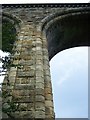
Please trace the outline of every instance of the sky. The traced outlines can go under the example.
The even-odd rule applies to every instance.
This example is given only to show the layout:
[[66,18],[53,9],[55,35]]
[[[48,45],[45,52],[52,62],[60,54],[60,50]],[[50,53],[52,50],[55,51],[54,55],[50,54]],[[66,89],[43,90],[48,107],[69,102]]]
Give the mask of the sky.
[[[57,54],[50,62],[50,67],[52,82],[54,98],[54,103],[55,113],[57,118],[87,118],[88,116],[88,47],[76,47],[78,48],[73,48],[65,50]],[[38,0],[38,3],[87,3],[90,1],[88,0],[42,0]],[[19,0],[18,2],[15,0],[6,0],[4,1],[0,1],[1,4],[14,3],[37,3],[37,0]],[[0,82],[4,81],[3,80],[3,78],[1,75],[0,77]],[[1,51],[0,50],[0,55],[4,54]]]
[[50,62],[50,66],[52,82],[54,98],[54,103],[56,115],[57,118],[88,118],[88,47],[75,47],[77,48],[73,48],[65,50],[59,53],[55,56],[54,57]]

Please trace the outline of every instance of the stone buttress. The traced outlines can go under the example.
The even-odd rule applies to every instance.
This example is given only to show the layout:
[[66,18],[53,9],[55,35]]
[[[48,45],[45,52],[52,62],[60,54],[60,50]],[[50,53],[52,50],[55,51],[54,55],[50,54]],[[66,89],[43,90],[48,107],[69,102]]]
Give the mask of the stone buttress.
[[[3,113],[3,118],[29,118],[34,119],[39,118],[44,119],[49,118],[54,119],[54,114],[53,99],[52,90],[50,73],[49,64],[48,54],[47,45],[47,41],[45,37],[44,38],[41,32],[36,25],[31,22],[32,23],[26,23],[21,26],[21,29],[19,33],[18,34],[18,39],[15,43],[13,49],[14,53],[12,57],[12,65],[13,65],[8,72],[8,73],[4,80],[3,87],[3,92],[8,91],[9,95],[4,99],[3,100],[3,107],[11,109],[7,114]],[[8,85],[7,81],[9,81],[9,85]]]

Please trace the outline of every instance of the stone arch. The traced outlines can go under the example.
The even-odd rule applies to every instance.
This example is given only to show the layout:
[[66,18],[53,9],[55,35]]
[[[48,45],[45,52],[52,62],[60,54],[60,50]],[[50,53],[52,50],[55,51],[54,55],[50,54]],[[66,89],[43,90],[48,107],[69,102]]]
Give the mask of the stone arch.
[[90,29],[89,31],[90,27],[90,8],[86,8],[74,9],[70,8],[72,9],[66,10],[52,14],[47,17],[43,20],[42,21],[42,28],[41,28],[43,32],[43,33],[46,38],[48,45],[49,60],[50,60],[58,53],[63,50],[68,49],[74,47],[86,46],[90,46],[90,33],[89,35]]
[[43,22],[42,27],[42,31],[43,31],[45,36],[46,36],[48,44],[49,60],[51,60],[54,55],[55,55],[59,52],[66,49],[74,47],[83,46],[90,46],[90,35],[89,33],[90,29],[89,31],[90,25],[90,8],[80,8],[78,9],[73,9],[65,10],[60,12],[54,13],[52,16],[52,14],[44,19],[42,22]]
[[[2,45],[2,50],[7,52],[11,52],[13,47],[13,45],[11,48],[11,44],[12,46],[17,38],[17,36],[21,27],[22,21],[18,18],[17,17],[7,13],[4,13],[3,11],[2,16],[2,40],[3,38]],[[5,38],[3,34],[7,34],[7,35]],[[12,38],[10,36],[11,34]],[[8,30],[7,28],[8,26]],[[9,40],[8,38],[9,36]],[[9,48],[11,49],[8,49]]]
[[3,12],[2,15],[2,21],[6,21],[4,20],[11,22],[15,27],[17,31],[20,27],[20,26],[23,22],[21,19],[16,16]]
[[[16,118],[25,118],[27,115],[27,118],[50,118],[54,119],[55,115],[54,114],[53,99],[51,83],[50,71],[49,68],[48,52],[49,50],[49,59],[51,59],[54,55],[60,51],[74,46],[67,46],[67,43],[72,43],[71,41],[73,40],[74,36],[73,34],[69,42],[69,38],[65,40],[61,37],[68,31],[66,28],[70,28],[68,29],[71,30],[72,26],[75,27],[75,25],[73,26],[74,21],[72,16],[76,16],[74,19],[77,18],[80,20],[86,21],[83,27],[83,31],[85,27],[86,28],[88,28],[84,26],[87,25],[87,17],[90,18],[90,14],[89,13],[90,9],[82,8],[84,9],[78,9],[66,10],[53,14],[50,15],[43,20],[41,22],[41,17],[39,22],[33,22],[34,18],[29,21],[25,20],[28,18],[22,18],[23,22],[23,24],[18,22],[18,18],[11,15],[5,15],[8,21],[10,20],[14,25],[21,25],[21,29],[19,34],[18,35],[18,39],[16,45],[15,53],[13,57],[12,56],[13,62],[13,64],[18,67],[11,67],[11,68],[7,77],[4,81],[7,83],[6,81],[9,77],[9,81],[12,86],[10,88],[14,97],[13,96],[16,106],[18,102],[21,108],[21,110],[19,113],[19,109],[15,110],[14,114],[12,111],[12,115]],[[69,17],[71,19],[72,17],[72,24],[69,23],[70,22],[65,22],[65,20],[69,21]],[[23,111],[23,109],[22,109],[25,104],[29,107],[28,111],[26,106]],[[33,105],[33,109],[31,111],[29,108],[32,108],[28,105]],[[28,94],[25,94],[25,90],[27,87],[28,93]],[[88,30],[86,29],[85,34],[86,32],[85,36],[87,36]],[[72,31],[70,31],[68,36],[70,36]],[[63,45],[61,41],[66,41]],[[75,29],[74,28],[76,34],[77,32],[76,27]],[[41,35],[43,30],[45,34]],[[48,40],[48,51],[47,48],[47,42]],[[9,14],[14,14],[14,12],[13,12]],[[64,26],[67,25],[67,24],[64,23],[68,23],[68,26]],[[32,98],[30,102],[30,97],[32,97]],[[83,23],[83,21],[81,25],[82,27]],[[30,81],[27,81],[27,77],[28,79]],[[61,38],[62,39],[57,39],[57,38]],[[85,19],[83,19],[84,17],[85,15]],[[40,29],[41,27],[42,25],[42,29]],[[30,90],[32,94],[30,94]],[[5,117],[3,114],[3,118]],[[79,25],[80,22],[77,24]],[[42,16],[42,14],[39,15]],[[29,17],[32,18],[32,17],[33,16]],[[88,18],[88,22],[89,22],[89,20]],[[31,31],[31,32],[28,31],[32,30]],[[37,103],[40,102],[40,104]],[[80,19],[79,17],[80,14]],[[78,44],[73,44],[76,45]],[[22,90],[23,92],[20,91]],[[24,104],[21,103],[26,103]],[[46,40],[47,37],[47,41]]]

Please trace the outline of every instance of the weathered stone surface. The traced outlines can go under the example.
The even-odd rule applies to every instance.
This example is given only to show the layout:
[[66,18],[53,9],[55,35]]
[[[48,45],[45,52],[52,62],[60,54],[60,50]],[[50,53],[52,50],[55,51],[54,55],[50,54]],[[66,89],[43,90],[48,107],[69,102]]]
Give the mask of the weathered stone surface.
[[35,97],[35,101],[38,102],[44,102],[45,101],[45,97],[41,95],[36,95]]
[[[30,77],[34,77],[35,75],[35,70],[30,70],[32,71],[25,71],[27,72],[19,71],[18,72],[18,77],[26,77],[24,76]],[[13,75],[14,75],[14,74],[13,73]]]
[[37,77],[36,75],[36,83],[39,83],[37,82],[42,83],[44,84],[44,77]]
[[34,96],[34,94],[35,90],[25,90],[21,89],[23,90],[13,90],[13,95],[18,97],[19,96]]
[[46,107],[47,106],[53,107],[53,101],[50,100],[46,100],[45,103]]
[[25,103],[20,103],[19,106],[19,110],[22,111],[26,111],[27,109],[27,104]]
[[44,83],[38,82],[36,82],[36,88],[40,88],[43,89],[44,87]]
[[[9,76],[9,81],[12,83],[16,83],[15,82],[16,77],[14,76]],[[13,85],[14,85],[15,84],[13,84]]]
[[27,103],[27,110],[29,111],[33,111],[35,106],[34,103],[35,102],[30,102],[32,103]]
[[41,111],[45,111],[45,103],[41,102],[36,102],[35,106],[35,110],[38,111],[43,110]]
[[15,89],[22,90],[33,90],[34,89],[34,85],[26,84],[15,84]]
[[18,119],[22,119],[33,118],[34,116],[34,111],[19,111],[21,112],[18,111],[10,114],[13,116],[16,116],[14,117]]
[[[22,6],[17,5],[17,7],[13,9],[13,6],[12,8],[6,7],[8,8],[3,8],[3,12],[5,12],[4,16],[4,20],[8,20],[10,22],[12,21],[16,30],[17,34],[17,39],[14,44],[13,47],[12,64],[17,66],[15,67],[11,67],[4,80],[5,85],[3,87],[3,92],[8,90],[7,94],[9,91],[11,95],[4,99],[3,100],[5,103],[3,107],[8,107],[7,105],[7,101],[10,100],[10,101],[14,101],[16,105],[19,105],[19,109],[14,112],[9,113],[15,118],[29,119],[30,117],[32,120],[35,118],[47,120],[46,119],[54,120],[55,114],[54,116],[53,100],[52,89],[50,73],[49,66],[50,68],[49,60],[55,55],[62,50],[72,47],[79,46],[83,46],[90,45],[90,31],[86,28],[90,28],[90,11],[89,7],[81,7],[77,9],[76,7],[74,8],[69,6],[69,8],[61,8],[61,6],[57,7],[58,5],[54,6],[48,5],[47,4],[45,8],[43,4],[41,7],[34,5],[32,9],[32,5],[25,5],[29,7],[23,8],[25,7],[21,5]],[[11,86],[7,86],[7,82],[8,78]],[[5,118],[9,118],[6,114],[2,117]],[[78,30],[73,32],[72,29]],[[18,26],[16,21],[19,21]],[[77,21],[73,20],[76,19],[77,17]],[[71,18],[72,20],[70,23]]]
[[36,90],[35,94],[38,95],[43,95],[44,97],[44,92],[45,94],[44,89],[45,88],[36,88]]
[[35,111],[35,118],[45,118],[45,112],[40,110],[41,111]]
[[14,102],[23,103],[21,102],[25,103],[29,103],[34,101],[34,96],[15,96],[14,94],[13,99]]

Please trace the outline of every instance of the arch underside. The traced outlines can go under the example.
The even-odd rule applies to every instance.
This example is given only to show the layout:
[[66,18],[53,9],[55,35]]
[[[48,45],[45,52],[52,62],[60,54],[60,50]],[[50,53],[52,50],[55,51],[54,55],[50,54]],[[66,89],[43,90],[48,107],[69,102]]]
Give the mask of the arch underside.
[[74,47],[83,46],[90,46],[90,13],[80,13],[82,14],[70,15],[64,18],[60,19],[58,19],[50,25],[46,31],[46,35],[48,43],[48,47],[49,57],[50,60],[59,52],[66,49]]

